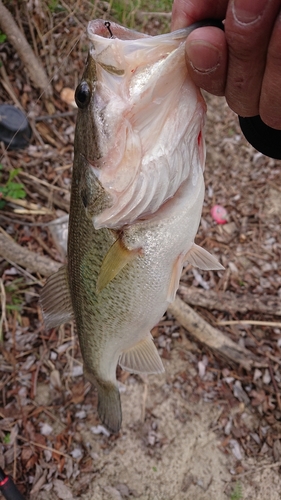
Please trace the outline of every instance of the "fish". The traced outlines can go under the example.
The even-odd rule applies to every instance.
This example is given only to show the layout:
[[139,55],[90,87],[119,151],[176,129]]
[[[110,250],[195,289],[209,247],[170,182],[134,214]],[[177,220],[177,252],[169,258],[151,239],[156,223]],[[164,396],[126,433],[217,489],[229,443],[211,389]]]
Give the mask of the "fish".
[[204,126],[206,105],[201,93],[189,77],[185,60],[184,44],[189,28],[158,36],[149,36],[103,20],[89,21],[87,32],[91,44],[84,72],[75,94],[78,111],[75,134],[67,254],[67,263],[48,279],[42,291],[40,300],[46,327],[50,329],[67,322],[74,320],[83,360],[85,377],[98,389],[98,415],[105,427],[112,433],[120,432],[122,413],[116,371],[117,365],[131,373],[161,374],[165,369],[152,338],[151,332],[175,297],[184,263],[188,262],[202,269],[224,269],[215,257],[194,243],[200,221],[204,195],[204,171],[205,157]]

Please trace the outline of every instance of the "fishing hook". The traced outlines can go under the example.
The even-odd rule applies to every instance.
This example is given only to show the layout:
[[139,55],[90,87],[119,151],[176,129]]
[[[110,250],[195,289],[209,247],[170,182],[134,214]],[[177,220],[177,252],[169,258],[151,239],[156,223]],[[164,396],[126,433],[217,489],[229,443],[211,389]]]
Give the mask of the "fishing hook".
[[105,22],[104,23],[105,26],[108,30],[110,35],[110,39],[111,38],[113,39],[114,37],[110,27],[111,25],[112,24],[108,21],[107,21]]

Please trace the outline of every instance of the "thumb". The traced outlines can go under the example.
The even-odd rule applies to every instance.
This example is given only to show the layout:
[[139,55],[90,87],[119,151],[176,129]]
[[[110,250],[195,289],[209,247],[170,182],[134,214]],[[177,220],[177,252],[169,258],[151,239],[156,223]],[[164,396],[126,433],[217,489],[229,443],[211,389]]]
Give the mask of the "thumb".
[[227,46],[224,32],[218,28],[212,27],[205,27],[194,30],[188,37],[186,43],[186,56],[189,73],[196,85],[215,95],[224,95],[226,81],[227,63]]

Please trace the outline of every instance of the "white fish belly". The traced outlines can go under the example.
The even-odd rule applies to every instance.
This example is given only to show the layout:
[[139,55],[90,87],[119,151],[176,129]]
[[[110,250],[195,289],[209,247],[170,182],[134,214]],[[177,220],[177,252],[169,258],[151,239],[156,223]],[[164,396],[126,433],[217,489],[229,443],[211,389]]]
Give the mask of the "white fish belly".
[[115,279],[108,285],[108,289],[100,293],[107,295],[107,307],[105,313],[100,317],[99,326],[103,329],[106,339],[100,364],[109,365],[116,364],[119,357],[122,352],[131,348],[147,336],[152,328],[156,325],[166,310],[169,303],[168,296],[175,264],[179,256],[183,256],[179,264],[181,272],[184,256],[192,246],[199,225],[204,194],[204,187],[203,174],[200,173],[196,187],[189,184],[183,187],[177,201],[173,200],[155,216],[154,220],[137,224],[128,229],[125,237],[127,242],[136,247],[142,247],[143,255],[136,258],[134,262],[125,267]]

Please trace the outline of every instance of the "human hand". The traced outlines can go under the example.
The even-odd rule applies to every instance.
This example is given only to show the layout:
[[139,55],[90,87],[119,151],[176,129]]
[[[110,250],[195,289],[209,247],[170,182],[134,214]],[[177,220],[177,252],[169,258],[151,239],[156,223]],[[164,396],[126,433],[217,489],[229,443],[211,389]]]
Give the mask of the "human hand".
[[281,0],[174,0],[172,15],[172,30],[178,29],[208,18],[225,19],[225,31],[212,27],[197,28],[187,37],[186,48],[187,62],[190,73],[195,83],[200,87],[216,95],[225,95],[227,101],[232,110],[244,117],[259,115],[266,124],[277,129],[281,129]]

